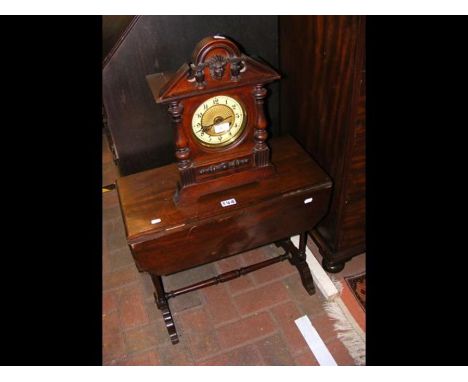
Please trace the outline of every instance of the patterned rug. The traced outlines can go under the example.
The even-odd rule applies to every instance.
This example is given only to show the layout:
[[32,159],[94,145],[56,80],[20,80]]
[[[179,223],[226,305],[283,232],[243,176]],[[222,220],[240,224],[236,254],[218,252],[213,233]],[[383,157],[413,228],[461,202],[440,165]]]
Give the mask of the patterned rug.
[[361,274],[345,277],[345,281],[351,290],[355,298],[358,302],[361,307],[365,312],[366,308],[365,309],[366,302],[366,276],[365,272]]
[[354,360],[356,365],[366,365],[366,360],[365,356],[366,352],[365,340],[366,336],[365,331],[366,326],[365,323],[365,273],[344,277],[338,280],[332,277],[332,280],[340,294],[324,302],[324,308],[328,316],[334,320],[334,329],[337,333],[337,336],[346,348],[351,356]]

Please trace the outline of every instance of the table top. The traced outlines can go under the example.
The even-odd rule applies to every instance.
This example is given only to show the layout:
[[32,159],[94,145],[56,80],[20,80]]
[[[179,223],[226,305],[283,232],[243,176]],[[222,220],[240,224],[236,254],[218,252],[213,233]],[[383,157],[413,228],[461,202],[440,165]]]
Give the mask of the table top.
[[[328,176],[299,145],[293,138],[287,136],[271,139],[269,143],[272,154],[272,162],[277,170],[275,175],[257,182],[228,190],[204,196],[192,205],[181,207],[174,204],[173,199],[179,174],[175,163],[170,165],[153,169],[123,177],[117,180],[117,188],[128,241],[139,240],[147,235],[155,236],[184,225],[211,218],[253,205],[272,198],[280,198],[298,192],[332,187],[332,182]],[[236,204],[222,207],[220,202],[232,198],[236,199]]]

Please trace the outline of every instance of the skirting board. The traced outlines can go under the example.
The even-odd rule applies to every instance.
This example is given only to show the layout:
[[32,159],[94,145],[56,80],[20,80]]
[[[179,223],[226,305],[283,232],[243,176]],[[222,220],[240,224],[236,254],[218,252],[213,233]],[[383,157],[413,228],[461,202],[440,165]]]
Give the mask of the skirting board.
[[[339,339],[347,349],[350,355],[354,360],[356,365],[365,365],[365,333],[356,322],[346,306],[341,299],[339,291],[333,282],[324,270],[309,248],[306,245],[306,261],[309,266],[314,282],[316,286],[327,300],[323,305],[328,316],[334,320],[334,328]],[[295,247],[299,247],[299,236],[295,236],[290,238]]]

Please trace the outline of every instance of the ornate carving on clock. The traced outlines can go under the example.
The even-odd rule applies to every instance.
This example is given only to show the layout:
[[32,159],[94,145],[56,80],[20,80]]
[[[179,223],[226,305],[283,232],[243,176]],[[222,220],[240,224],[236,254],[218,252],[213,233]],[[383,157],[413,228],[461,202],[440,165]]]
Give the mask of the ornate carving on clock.
[[228,57],[219,55],[215,55],[206,62],[195,65],[193,62],[190,66],[191,71],[187,79],[190,82],[195,82],[196,86],[201,89],[206,86],[205,75],[205,68],[209,68],[210,77],[215,80],[222,80],[222,79],[229,64],[230,78],[231,81],[239,81],[241,74],[247,70],[246,62],[241,57]]
[[[197,88],[201,89],[204,88],[206,84],[205,79],[204,68],[205,70],[205,65],[201,64],[200,64],[195,67],[196,66],[192,66],[195,68],[194,72],[195,74],[194,75],[196,82],[196,84]],[[191,81],[191,75],[189,78],[189,81]]]
[[214,79],[221,80],[224,74],[226,64],[228,63],[228,59],[226,57],[219,55],[214,55],[207,63],[210,70],[211,77]]
[[240,80],[240,73],[245,71],[246,70],[245,63],[239,58],[236,57],[231,59],[231,64],[230,68],[231,74],[231,80],[236,81]]
[[217,172],[230,169],[234,169],[240,167],[249,163],[251,159],[247,158],[244,158],[240,159],[236,159],[231,161],[225,162],[220,163],[215,165],[211,165],[200,169],[199,172],[200,175],[217,173]]

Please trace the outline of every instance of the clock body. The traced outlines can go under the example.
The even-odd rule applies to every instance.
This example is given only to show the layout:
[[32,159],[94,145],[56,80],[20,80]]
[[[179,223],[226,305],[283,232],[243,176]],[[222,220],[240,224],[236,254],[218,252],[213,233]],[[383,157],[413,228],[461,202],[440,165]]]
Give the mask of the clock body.
[[180,175],[180,179],[174,200],[177,204],[194,203],[201,197],[231,188],[254,182],[262,178],[274,175],[275,171],[270,159],[270,154],[267,142],[267,121],[264,111],[264,102],[267,95],[266,84],[280,78],[278,73],[265,64],[242,54],[235,43],[223,36],[212,36],[204,39],[196,46],[190,63],[183,65],[175,74],[159,73],[146,77],[157,103],[167,104],[169,113],[172,117],[175,129],[175,154]]

